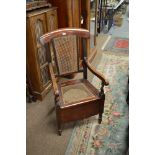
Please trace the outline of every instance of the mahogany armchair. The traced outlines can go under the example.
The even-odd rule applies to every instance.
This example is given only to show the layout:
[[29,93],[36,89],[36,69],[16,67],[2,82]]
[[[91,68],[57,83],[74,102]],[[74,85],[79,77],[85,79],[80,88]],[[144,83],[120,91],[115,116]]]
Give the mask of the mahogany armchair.
[[[58,130],[59,135],[61,135],[62,131],[61,127],[62,123],[66,123],[66,122],[79,120],[93,116],[99,114],[98,122],[101,123],[102,119],[102,112],[103,114],[105,96],[103,87],[108,84],[108,83],[104,76],[94,69],[89,62],[87,57],[86,40],[89,39],[90,35],[89,31],[85,29],[77,28],[63,28],[47,33],[40,37],[40,41],[43,45],[52,44],[54,55],[55,64],[57,72],[53,71],[53,64],[50,59],[49,64],[49,69],[52,81],[53,89],[55,97],[56,116],[57,120]],[[87,68],[102,81],[101,87],[99,92],[87,79]],[[66,75],[68,75],[79,72],[83,72],[83,79],[75,80],[71,80],[64,82],[57,82],[56,77],[60,77]],[[79,53],[79,39],[83,40],[82,41],[82,67],[80,66]],[[47,45],[46,49],[48,50]]]

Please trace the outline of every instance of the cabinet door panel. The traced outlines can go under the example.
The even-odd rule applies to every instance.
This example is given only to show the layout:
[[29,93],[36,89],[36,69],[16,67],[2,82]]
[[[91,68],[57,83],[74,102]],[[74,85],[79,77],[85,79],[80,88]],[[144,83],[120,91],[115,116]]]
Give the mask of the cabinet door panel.
[[39,74],[37,64],[38,66],[37,56],[35,52],[33,51],[35,51],[35,47],[34,47],[35,45],[33,41],[33,36],[31,32],[32,32],[32,28],[30,24],[31,22],[30,23],[30,18],[27,18],[26,24],[27,22],[26,39],[26,61],[27,73],[29,77],[32,84],[33,93],[35,91],[41,91],[41,89],[40,84],[41,86],[40,78],[38,78]]
[[46,12],[47,28],[48,33],[49,32],[54,30],[57,29],[58,25],[57,18],[57,10],[53,10]]
[[41,74],[43,86],[46,87],[46,85],[50,82],[49,69],[47,64],[45,67],[41,69]]
[[45,85],[49,82],[50,78],[49,74],[44,67],[47,62],[47,54],[44,46],[41,45],[40,40],[40,36],[41,36],[47,32],[46,25],[46,21],[45,14],[40,14],[42,15],[38,15],[31,18],[31,27],[32,31],[33,41],[36,46],[35,47],[36,54],[36,58],[38,62],[38,67],[37,67],[39,75],[39,77],[41,84],[41,88],[43,89]]
[[36,45],[36,43],[38,48],[40,44],[39,37],[45,33],[46,33],[47,29],[46,31],[46,19],[44,14],[39,15],[35,16],[34,16],[30,18],[31,32],[32,32],[33,40],[35,45]]
[[42,47],[38,48],[37,52],[38,50],[38,57],[39,65],[41,66],[45,64],[47,62],[46,51],[45,47]]

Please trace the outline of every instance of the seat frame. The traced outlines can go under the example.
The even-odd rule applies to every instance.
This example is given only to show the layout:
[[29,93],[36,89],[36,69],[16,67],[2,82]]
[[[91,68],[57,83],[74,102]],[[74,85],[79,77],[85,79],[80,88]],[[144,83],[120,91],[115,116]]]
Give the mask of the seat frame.
[[[87,42],[86,42],[90,37],[90,33],[88,30],[80,28],[62,28],[64,29],[60,29],[47,33],[40,37],[40,42],[44,45],[45,45],[47,51],[49,52],[49,50],[47,44],[51,42],[53,40],[52,39],[63,36],[72,35],[76,35],[76,36],[81,38],[82,40],[82,62],[83,70],[79,70],[76,72],[83,72],[83,79],[79,80],[71,80],[66,83],[67,84],[71,84],[73,85],[78,82],[84,82],[92,91],[95,96],[94,98],[78,101],[68,105],[64,105],[63,102],[63,96],[61,92],[61,86],[65,83],[62,83],[58,84],[53,68],[50,58],[49,63],[49,69],[51,77],[54,95],[55,95],[55,100],[56,116],[58,128],[58,134],[61,135],[62,133],[62,128],[61,130],[62,123],[79,120],[93,116],[99,114],[98,123],[100,124],[102,120],[102,116],[104,109],[105,94],[104,93],[104,86],[109,84],[105,77],[100,73],[93,67],[91,65],[88,58],[87,57],[87,51],[86,46]],[[88,69],[96,76],[101,80],[101,87],[99,92],[87,79],[87,69]],[[72,74],[74,73],[70,73],[68,74]]]

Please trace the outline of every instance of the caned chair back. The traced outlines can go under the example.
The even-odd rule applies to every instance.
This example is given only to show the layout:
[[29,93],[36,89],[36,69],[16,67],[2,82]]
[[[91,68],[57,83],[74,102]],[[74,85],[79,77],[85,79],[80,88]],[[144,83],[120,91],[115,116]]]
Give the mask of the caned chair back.
[[60,76],[61,75],[67,74],[73,72],[78,72],[78,68],[79,64],[78,57],[79,53],[77,43],[77,37],[74,35],[67,35],[69,36],[64,36],[56,38],[53,39],[53,44],[55,56],[56,61],[57,65],[57,69]]
[[[86,39],[90,37],[89,31],[84,29],[70,28],[63,28],[65,29],[61,29],[53,31],[44,35],[40,38],[41,43],[43,44],[50,43],[53,49],[55,65],[56,65],[57,73],[59,76],[64,75],[73,74],[71,73],[79,72],[79,38]],[[83,51],[84,50],[80,51],[83,52]]]

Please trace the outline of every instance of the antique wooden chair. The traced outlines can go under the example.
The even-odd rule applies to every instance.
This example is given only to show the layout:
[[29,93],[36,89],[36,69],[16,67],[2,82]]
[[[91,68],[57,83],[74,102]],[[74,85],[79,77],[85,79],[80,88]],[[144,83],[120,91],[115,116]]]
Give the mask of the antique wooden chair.
[[[90,35],[89,31],[84,29],[78,28],[63,28],[47,33],[40,37],[40,42],[47,48],[48,43],[52,44],[53,47],[55,64],[57,69],[57,73],[53,68],[53,64],[49,60],[49,68],[51,76],[53,88],[54,93],[55,97],[56,115],[59,135],[61,135],[62,130],[61,129],[61,124],[66,122],[80,120],[95,115],[99,114],[98,122],[101,123],[105,97],[104,92],[104,88],[103,90],[104,85],[108,85],[108,83],[104,77],[92,67],[89,62],[87,57],[86,44],[86,40],[89,39]],[[87,79],[87,68],[102,81],[101,87],[99,92]],[[72,74],[79,72],[83,72],[83,79],[75,80],[71,80],[64,82],[57,82],[56,77]],[[83,40],[82,41],[82,67],[80,67],[79,52],[79,39]]]

